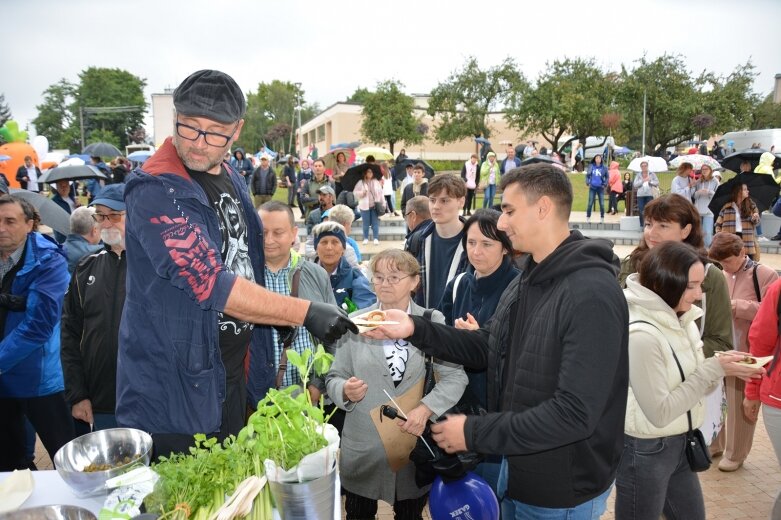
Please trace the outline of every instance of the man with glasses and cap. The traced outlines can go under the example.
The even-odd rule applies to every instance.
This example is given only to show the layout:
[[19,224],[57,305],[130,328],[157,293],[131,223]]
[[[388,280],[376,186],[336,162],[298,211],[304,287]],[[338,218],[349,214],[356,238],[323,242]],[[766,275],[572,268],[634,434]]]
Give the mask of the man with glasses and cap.
[[[130,176],[126,188],[127,293],[119,337],[116,419],[119,425],[139,428],[152,434],[157,455],[167,455],[170,451],[186,452],[197,432],[222,438],[243,428],[247,403],[254,408],[274,382],[274,348],[269,325],[290,327],[303,324],[313,335],[331,344],[349,330],[358,331],[344,313],[335,306],[283,296],[264,289],[263,228],[241,177],[223,158],[242,131],[246,102],[243,92],[231,77],[216,70],[201,70],[186,78],[173,93],[175,134],[164,142],[152,158]],[[249,368],[245,377],[245,357]]]
[[64,303],[61,331],[61,358],[65,384],[65,397],[70,407],[77,436],[91,431],[116,427],[115,409],[116,401],[116,372],[119,330],[126,291],[126,274],[125,235],[126,205],[124,201],[124,183],[106,186],[90,204],[95,210],[91,217],[97,223],[104,248],[81,259],[72,275]]

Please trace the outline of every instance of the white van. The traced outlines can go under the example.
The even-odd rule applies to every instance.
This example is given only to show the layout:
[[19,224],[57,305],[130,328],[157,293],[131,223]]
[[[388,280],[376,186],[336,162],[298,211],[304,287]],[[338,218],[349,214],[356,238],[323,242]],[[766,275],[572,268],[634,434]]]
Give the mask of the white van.
[[729,153],[730,149],[737,151],[751,148],[753,145],[758,143],[760,148],[768,150],[775,145],[775,152],[781,151],[781,129],[765,129],[761,130],[741,131],[725,133],[719,140],[723,142]]

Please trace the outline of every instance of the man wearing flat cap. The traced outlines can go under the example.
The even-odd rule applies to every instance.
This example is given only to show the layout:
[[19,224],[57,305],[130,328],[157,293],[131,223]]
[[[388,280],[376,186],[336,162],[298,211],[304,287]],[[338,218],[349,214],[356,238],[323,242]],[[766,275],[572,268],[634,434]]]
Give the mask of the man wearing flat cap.
[[232,77],[216,70],[201,70],[186,78],[174,92],[175,132],[144,165],[130,176],[126,188],[127,219],[126,228],[127,292],[120,331],[117,373],[117,423],[152,433],[157,456],[187,449],[195,432],[222,437],[237,433],[244,424],[246,404],[254,406],[274,384],[274,350],[270,326],[304,326],[315,336],[331,343],[349,330],[358,331],[338,307],[279,295],[264,289],[263,228],[241,177],[223,158],[241,132],[246,105],[243,93]]

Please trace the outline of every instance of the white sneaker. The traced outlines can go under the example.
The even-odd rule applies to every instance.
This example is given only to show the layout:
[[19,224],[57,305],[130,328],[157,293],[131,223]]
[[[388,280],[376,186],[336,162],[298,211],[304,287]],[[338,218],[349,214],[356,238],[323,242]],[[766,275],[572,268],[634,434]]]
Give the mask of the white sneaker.
[[591,218],[589,217],[588,216],[586,220],[588,222],[586,223],[590,223],[591,222]]
[[364,244],[362,245],[367,245],[368,243],[368,239],[364,239],[362,243]]
[[604,224],[604,218],[600,218],[600,224]]
[[373,241],[374,246],[375,245],[379,245],[379,240],[375,238]]
[[763,242],[768,242],[771,241],[767,238],[763,236],[760,236],[758,239],[758,241]]

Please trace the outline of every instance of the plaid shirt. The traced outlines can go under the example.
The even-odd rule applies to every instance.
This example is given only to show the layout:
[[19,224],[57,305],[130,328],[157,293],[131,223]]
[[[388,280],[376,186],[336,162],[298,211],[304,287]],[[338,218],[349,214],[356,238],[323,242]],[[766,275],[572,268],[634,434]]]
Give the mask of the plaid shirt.
[[26,245],[26,239],[20,247],[11,254],[8,259],[4,261],[0,259],[0,282],[20,260]]
[[[275,272],[271,271],[267,266],[264,267],[265,273],[265,285],[266,289],[285,296],[290,296],[290,288],[288,282],[288,276],[292,267],[292,257],[286,266]],[[314,346],[308,332],[303,326],[299,326],[297,333],[291,348],[302,355],[305,349],[312,349],[314,352]],[[282,387],[285,387],[302,383],[297,369],[289,362],[283,380]],[[275,346],[275,353],[274,355],[275,367],[278,370],[283,347],[276,329],[272,328],[273,341]]]

